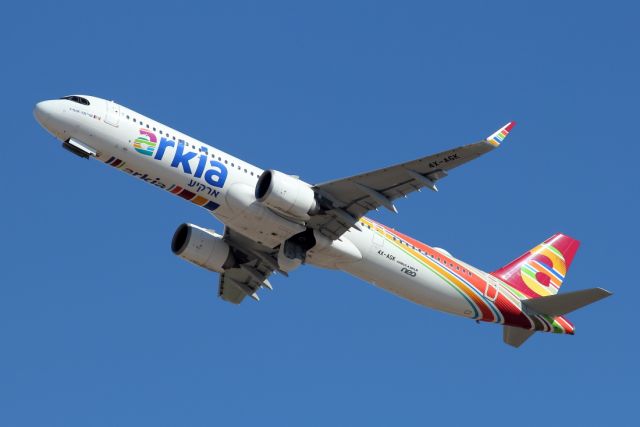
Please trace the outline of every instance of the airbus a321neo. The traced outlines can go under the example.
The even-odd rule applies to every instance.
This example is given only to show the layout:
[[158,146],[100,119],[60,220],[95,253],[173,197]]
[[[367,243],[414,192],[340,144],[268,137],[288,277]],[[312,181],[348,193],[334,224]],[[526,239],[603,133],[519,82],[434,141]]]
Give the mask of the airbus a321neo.
[[612,294],[600,288],[557,294],[580,243],[565,234],[555,234],[498,270],[488,273],[457,259],[444,249],[429,246],[364,216],[367,212],[383,207],[395,212],[394,200],[425,188],[436,191],[436,183],[456,168],[497,148],[515,126],[512,121],[483,140],[433,155],[349,177],[312,185],[294,176],[272,169],[264,170],[112,101],[90,96],[67,96],[38,103],[34,111],[37,121],[60,141],[65,149],[83,158],[93,158],[210,211],[225,226],[222,235],[202,226],[186,223],[177,227],[170,248],[178,256],[200,267],[219,273],[218,296],[237,305],[247,296],[257,301],[262,288],[273,289],[268,279],[274,271],[286,275],[303,264],[341,270],[418,304],[471,319],[503,325],[503,340],[516,348],[537,331],[573,335],[575,327],[563,315]]

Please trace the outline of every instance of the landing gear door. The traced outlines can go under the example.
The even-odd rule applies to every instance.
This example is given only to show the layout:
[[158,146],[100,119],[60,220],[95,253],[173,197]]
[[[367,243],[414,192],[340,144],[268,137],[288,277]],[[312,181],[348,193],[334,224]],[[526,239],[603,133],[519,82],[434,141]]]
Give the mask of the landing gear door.
[[107,108],[105,118],[105,122],[115,127],[119,127],[120,106],[113,101],[107,101]]

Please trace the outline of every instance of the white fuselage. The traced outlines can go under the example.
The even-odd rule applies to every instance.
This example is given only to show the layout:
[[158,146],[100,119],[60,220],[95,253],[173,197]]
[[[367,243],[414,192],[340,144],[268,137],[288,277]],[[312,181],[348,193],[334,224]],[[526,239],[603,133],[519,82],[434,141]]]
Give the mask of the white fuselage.
[[[67,100],[46,101],[37,105],[35,113],[41,124],[62,141],[73,140],[93,150],[97,159],[126,173],[188,200],[211,211],[222,223],[245,236],[270,248],[275,248],[288,238],[304,230],[304,225],[286,219],[257,202],[254,195],[255,185],[263,170],[255,166],[113,102],[93,97],[84,97],[90,101],[90,106]],[[359,225],[360,230],[352,228],[330,246],[310,250],[306,259],[307,263],[325,268],[339,269],[419,304],[465,317],[478,318],[478,314],[472,303],[443,277],[443,268],[457,280],[465,281],[474,275],[484,280],[486,274],[458,261],[449,255],[427,247],[418,250],[389,229],[363,217]],[[343,256],[346,252],[353,251],[354,246],[362,257]]]

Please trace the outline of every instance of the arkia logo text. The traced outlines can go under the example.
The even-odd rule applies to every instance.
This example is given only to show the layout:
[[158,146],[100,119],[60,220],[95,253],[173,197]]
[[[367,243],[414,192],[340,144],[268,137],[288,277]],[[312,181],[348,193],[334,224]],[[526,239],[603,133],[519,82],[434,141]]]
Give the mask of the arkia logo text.
[[152,156],[156,160],[161,160],[167,151],[166,149],[175,148],[170,166],[176,168],[181,167],[186,174],[194,176],[196,178],[203,178],[209,185],[220,188],[224,186],[228,173],[227,169],[222,163],[208,158],[208,154],[206,149],[199,153],[187,149],[187,145],[184,140],[173,141],[163,136],[158,143],[156,135],[152,132],[146,129],[140,129],[140,136],[133,141],[134,149],[139,153],[148,156]]

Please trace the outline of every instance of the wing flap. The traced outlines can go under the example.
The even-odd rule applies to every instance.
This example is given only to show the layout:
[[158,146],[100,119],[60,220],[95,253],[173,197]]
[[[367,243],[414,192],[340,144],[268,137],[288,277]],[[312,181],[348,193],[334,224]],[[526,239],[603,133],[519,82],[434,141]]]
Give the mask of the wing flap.
[[247,295],[259,302],[257,293],[262,287],[273,290],[268,278],[274,271],[274,267],[277,263],[271,249],[261,245],[226,227],[223,238],[231,247],[238,262],[238,266],[227,270],[221,274],[219,279],[218,296],[224,300],[239,305]]
[[[234,275],[232,271],[237,269],[232,270],[221,274],[219,279],[218,296],[222,299],[228,302],[235,304],[240,304],[244,299],[248,293],[237,284],[241,282],[236,281],[233,277]],[[253,294],[254,292],[250,293]]]

